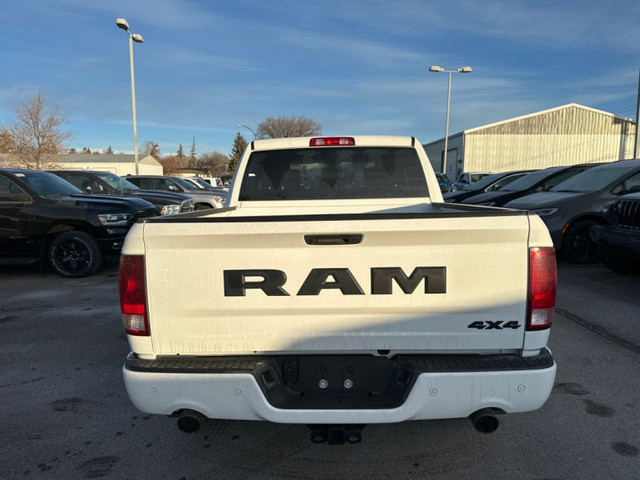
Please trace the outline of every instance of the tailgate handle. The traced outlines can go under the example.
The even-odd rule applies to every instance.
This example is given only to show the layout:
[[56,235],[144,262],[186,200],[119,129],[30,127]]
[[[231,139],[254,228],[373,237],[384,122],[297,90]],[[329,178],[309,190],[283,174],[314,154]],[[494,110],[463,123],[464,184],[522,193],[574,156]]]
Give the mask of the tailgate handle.
[[313,246],[334,245],[352,245],[361,243],[363,236],[362,234],[332,234],[328,235],[305,235],[304,237],[306,244]]

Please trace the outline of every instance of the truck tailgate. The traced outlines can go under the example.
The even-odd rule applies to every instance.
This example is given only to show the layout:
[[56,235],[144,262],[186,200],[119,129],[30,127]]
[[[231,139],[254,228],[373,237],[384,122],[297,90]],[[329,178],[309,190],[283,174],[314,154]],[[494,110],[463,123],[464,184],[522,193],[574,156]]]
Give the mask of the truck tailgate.
[[254,221],[250,218],[195,219],[180,223],[147,222],[144,226],[147,290],[153,292],[148,307],[152,345],[156,355],[194,355],[247,354],[273,352],[374,352],[382,349],[397,352],[477,352],[523,348],[526,310],[528,267],[528,216],[498,213],[494,215],[352,216],[276,217]]

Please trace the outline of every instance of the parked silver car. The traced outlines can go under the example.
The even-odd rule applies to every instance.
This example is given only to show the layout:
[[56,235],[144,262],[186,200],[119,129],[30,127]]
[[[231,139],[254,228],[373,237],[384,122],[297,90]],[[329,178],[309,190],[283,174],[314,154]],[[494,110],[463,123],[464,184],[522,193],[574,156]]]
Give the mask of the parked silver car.
[[226,201],[226,192],[220,189],[214,190],[208,190],[200,188],[188,181],[180,177],[174,176],[150,175],[126,175],[125,179],[144,190],[156,190],[182,193],[190,196],[193,200],[195,210],[200,210],[214,208],[223,208]]

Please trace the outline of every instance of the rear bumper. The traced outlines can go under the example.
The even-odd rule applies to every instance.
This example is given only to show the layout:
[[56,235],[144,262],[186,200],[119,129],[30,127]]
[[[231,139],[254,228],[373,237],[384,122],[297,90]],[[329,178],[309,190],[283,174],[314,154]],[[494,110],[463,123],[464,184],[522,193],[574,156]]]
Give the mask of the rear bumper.
[[289,402],[280,402],[269,394],[264,378],[264,358],[236,358],[161,360],[151,361],[138,359],[131,353],[123,370],[127,391],[134,405],[143,412],[168,415],[183,409],[195,410],[210,418],[246,420],[263,420],[280,423],[321,424],[389,423],[411,420],[455,418],[465,417],[482,408],[498,408],[507,413],[532,411],[541,407],[549,397],[555,379],[556,365],[549,351],[544,349],[538,357],[521,357],[506,355],[491,356],[491,361],[478,360],[481,356],[459,356],[417,357],[411,357],[418,370],[398,405],[376,408],[357,406],[371,403],[352,395],[342,396],[345,401],[333,402],[338,395],[316,396],[322,402],[326,399],[333,408],[323,408],[317,403],[301,401],[299,407]]

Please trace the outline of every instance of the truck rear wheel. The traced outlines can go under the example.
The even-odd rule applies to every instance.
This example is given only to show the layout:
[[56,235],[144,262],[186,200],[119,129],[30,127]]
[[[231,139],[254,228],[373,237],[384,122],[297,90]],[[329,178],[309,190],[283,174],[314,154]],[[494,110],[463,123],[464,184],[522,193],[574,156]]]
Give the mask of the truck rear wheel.
[[70,231],[58,235],[52,242],[49,248],[48,256],[51,266],[56,272],[65,277],[74,278],[90,276],[96,272],[102,263],[102,257],[100,249],[93,236],[85,232],[79,231]]

